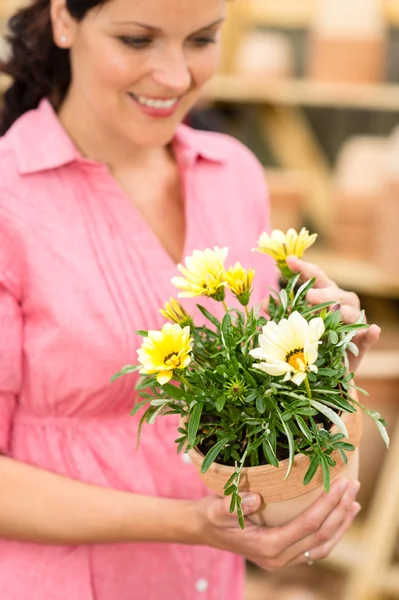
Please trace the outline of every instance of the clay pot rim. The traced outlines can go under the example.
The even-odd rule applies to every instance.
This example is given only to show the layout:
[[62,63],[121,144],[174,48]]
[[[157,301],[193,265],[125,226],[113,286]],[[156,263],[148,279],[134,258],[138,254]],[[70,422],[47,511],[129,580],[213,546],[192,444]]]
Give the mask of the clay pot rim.
[[[242,472],[243,476],[248,473],[254,474],[260,472],[265,473],[270,472],[274,473],[278,470],[283,470],[284,466],[288,471],[289,458],[281,460],[278,467],[268,464],[255,466],[243,467]],[[225,473],[229,475],[235,467],[230,465],[226,465],[213,461],[208,470],[209,471],[217,469],[218,473],[221,475]],[[294,454],[293,465],[298,466],[304,461],[309,460],[309,456],[302,453]],[[188,451],[188,455],[198,457],[202,463],[205,457],[206,456],[195,447]],[[342,411],[341,417],[344,423],[350,416],[356,414]],[[333,434],[338,433],[339,431],[338,427],[334,424],[333,424],[330,430]],[[186,416],[181,419],[183,423],[188,420]],[[355,412],[360,413],[361,411],[358,407]],[[355,448],[359,446],[359,441],[357,444],[353,444]],[[348,440],[350,444],[352,442]]]

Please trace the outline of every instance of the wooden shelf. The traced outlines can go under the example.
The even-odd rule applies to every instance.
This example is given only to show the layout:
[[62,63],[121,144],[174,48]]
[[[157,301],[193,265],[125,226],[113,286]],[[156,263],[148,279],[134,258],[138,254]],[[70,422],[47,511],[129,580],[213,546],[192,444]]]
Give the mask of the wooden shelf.
[[289,29],[292,28],[306,28],[311,20],[317,5],[317,0],[251,0],[249,8],[249,17],[250,21],[259,25],[281,27]]
[[343,288],[355,291],[355,292],[376,297],[399,299],[399,280],[394,280],[390,275],[379,268],[367,262],[351,260],[327,250],[317,250],[309,249],[306,253],[306,260],[319,265],[328,275],[334,281]]
[[[249,0],[248,19],[250,23],[253,23],[259,26],[272,27],[278,27],[286,29],[305,29],[309,27],[317,8],[318,0]],[[385,19],[388,25],[395,27],[399,27],[399,4],[398,0],[381,0],[382,8]]]
[[257,78],[229,75],[218,75],[205,87],[204,94],[205,99],[216,102],[259,104],[273,104],[291,106],[297,106],[328,107],[386,111],[399,111],[399,84],[385,84],[375,85],[324,83],[314,82],[308,79],[264,80]]

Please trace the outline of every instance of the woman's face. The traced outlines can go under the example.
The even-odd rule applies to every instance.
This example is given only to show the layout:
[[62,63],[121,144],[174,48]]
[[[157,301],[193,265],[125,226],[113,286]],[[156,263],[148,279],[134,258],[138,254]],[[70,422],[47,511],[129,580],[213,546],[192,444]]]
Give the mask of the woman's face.
[[94,116],[100,126],[105,126],[112,134],[121,135],[140,146],[146,147],[164,145],[173,137],[176,127],[197,100],[200,90],[217,69],[220,51],[220,28],[225,15],[225,0],[111,0],[89,12],[80,23],[70,18],[62,7],[64,0],[54,0],[53,11],[53,20],[57,44],[62,34],[68,40],[64,46],[70,47],[72,75],[72,81],[67,101],[72,101],[75,109]]

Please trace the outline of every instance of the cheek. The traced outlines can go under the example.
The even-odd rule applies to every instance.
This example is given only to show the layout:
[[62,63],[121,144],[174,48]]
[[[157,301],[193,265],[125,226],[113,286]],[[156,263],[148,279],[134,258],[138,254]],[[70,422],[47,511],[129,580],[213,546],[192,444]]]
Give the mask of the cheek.
[[77,54],[75,63],[78,71],[80,71],[82,83],[87,86],[87,84],[94,88],[101,88],[104,94],[107,90],[118,90],[128,88],[132,83],[132,73],[137,75],[139,66],[134,64],[135,61],[125,52],[123,48],[118,48],[113,41],[108,42],[91,40],[86,42]]
[[212,46],[206,51],[201,52],[193,58],[190,65],[190,69],[194,80],[197,85],[203,85],[217,72],[220,59],[220,51],[219,46]]

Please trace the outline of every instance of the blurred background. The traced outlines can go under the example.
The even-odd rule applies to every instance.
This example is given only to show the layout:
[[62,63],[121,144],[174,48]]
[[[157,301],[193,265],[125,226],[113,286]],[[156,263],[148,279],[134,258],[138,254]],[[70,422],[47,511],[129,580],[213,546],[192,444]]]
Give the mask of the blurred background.
[[[273,226],[284,229],[305,226],[319,233],[318,244],[306,254],[308,259],[321,265],[340,286],[358,292],[369,319],[382,327],[381,343],[364,359],[356,383],[371,392],[363,403],[385,416],[392,441],[391,450],[387,452],[373,424],[365,419],[361,455],[361,502],[363,509],[351,530],[328,559],[309,567],[292,568],[276,574],[263,573],[249,563],[246,600],[374,600],[399,597],[399,287],[399,0],[235,0],[228,3],[228,19],[224,33],[221,72],[208,86],[189,121],[193,127],[230,133],[252,149],[264,165],[270,194]],[[7,20],[22,0],[0,0],[0,54],[6,51],[3,36]],[[0,78],[0,97],[6,81]]]

